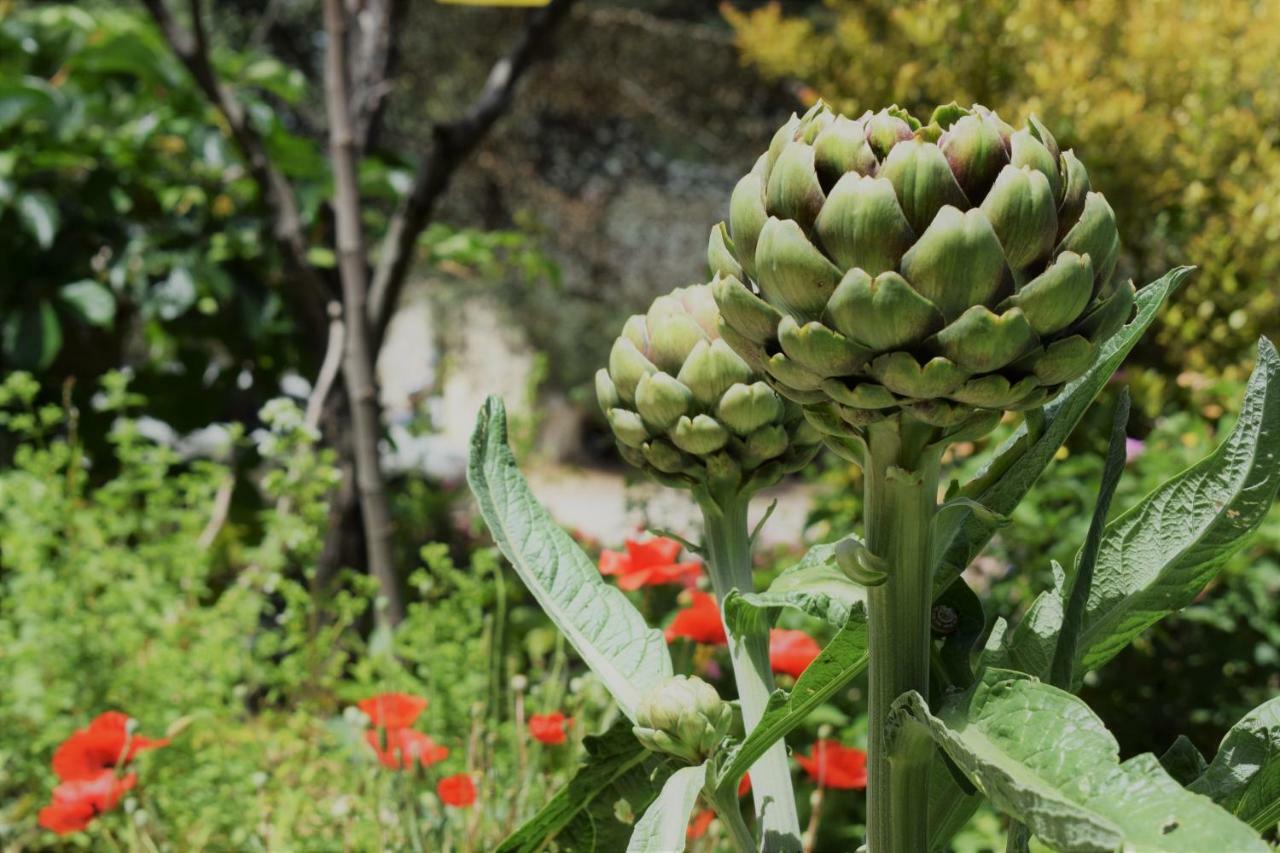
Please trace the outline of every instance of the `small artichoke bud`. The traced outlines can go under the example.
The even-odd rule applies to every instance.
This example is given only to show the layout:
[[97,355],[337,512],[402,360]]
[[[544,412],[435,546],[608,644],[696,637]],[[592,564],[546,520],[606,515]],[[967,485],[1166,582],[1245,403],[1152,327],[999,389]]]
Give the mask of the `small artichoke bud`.
[[[750,492],[776,483],[785,474],[803,467],[816,454],[820,439],[806,424],[798,406],[782,398],[749,363],[719,336],[723,323],[710,285],[696,285],[676,290],[655,300],[647,313],[629,318],[610,355],[609,366],[596,375],[597,397],[624,458],[664,484]],[[781,315],[766,305],[754,325],[768,335]],[[826,340],[832,334],[820,328],[813,339],[826,347],[843,346],[859,355],[864,351],[852,342]],[[711,255],[733,250],[721,229],[713,233]],[[742,288],[735,277],[716,277],[717,286]],[[750,312],[761,303],[754,295],[742,289]],[[769,465],[773,458],[785,458],[787,465]]]
[[638,740],[650,750],[676,756],[692,764],[698,764],[710,757],[729,731],[733,718],[732,707],[721,698],[713,687],[698,677],[677,675],[664,681],[643,697],[636,709],[636,724],[633,730]]
[[[707,254],[715,276],[712,291],[721,313],[719,337],[827,436],[823,441],[866,439],[866,431],[884,420],[912,421],[936,442],[951,441],[997,422],[991,414],[1039,407],[1088,369],[1104,341],[1133,313],[1131,288],[1112,279],[1121,249],[1114,214],[1074,152],[1062,150],[1048,128],[1036,118],[1017,130],[984,107],[947,104],[936,109],[925,126],[897,106],[852,119],[837,115],[820,103],[802,117],[792,117],[733,191],[728,224],[713,231]],[[618,358],[634,377],[646,365]],[[627,399],[626,383],[610,371],[622,401]],[[755,433],[725,423],[738,438]]]

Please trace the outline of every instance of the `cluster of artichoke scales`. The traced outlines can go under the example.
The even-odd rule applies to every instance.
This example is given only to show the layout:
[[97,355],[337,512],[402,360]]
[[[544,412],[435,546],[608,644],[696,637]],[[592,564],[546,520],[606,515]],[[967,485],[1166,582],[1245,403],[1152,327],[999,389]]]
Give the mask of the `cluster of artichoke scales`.
[[983,107],[940,106],[926,125],[894,107],[851,121],[819,104],[802,117],[792,117],[732,193],[729,223],[713,228],[708,251],[722,338],[780,393],[805,407],[815,425],[834,435],[899,413],[951,431],[1000,411],[1036,407],[1091,365],[1099,345],[1129,317],[1134,287],[1112,282],[1120,247],[1113,211],[1100,193],[1092,192],[1085,168],[1036,118],[1017,131]]

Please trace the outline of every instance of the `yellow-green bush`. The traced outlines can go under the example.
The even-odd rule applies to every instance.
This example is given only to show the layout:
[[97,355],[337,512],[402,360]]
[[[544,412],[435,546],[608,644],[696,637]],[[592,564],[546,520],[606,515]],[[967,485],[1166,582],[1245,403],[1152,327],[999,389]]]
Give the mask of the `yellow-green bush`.
[[1074,147],[1118,213],[1127,250],[1123,270],[1142,284],[1175,263],[1194,263],[1202,268],[1166,314],[1157,335],[1161,354],[1148,351],[1150,361],[1174,368],[1215,369],[1247,357],[1258,334],[1275,334],[1280,324],[1280,2],[1276,0],[1078,0],[1069,3],[1022,0],[827,0],[822,9],[804,17],[788,17],[775,3],[747,13],[725,7],[744,59],[770,78],[797,80],[803,98],[821,97],[852,114],[896,102],[922,115],[942,101],[981,102],[1014,121],[1036,112],[1066,147]]

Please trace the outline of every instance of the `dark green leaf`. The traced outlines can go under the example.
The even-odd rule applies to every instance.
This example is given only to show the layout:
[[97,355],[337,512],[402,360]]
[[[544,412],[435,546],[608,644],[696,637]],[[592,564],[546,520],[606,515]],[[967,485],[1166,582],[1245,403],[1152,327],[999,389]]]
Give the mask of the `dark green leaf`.
[[926,725],[937,743],[996,807],[1022,823],[1053,848],[1078,853],[1112,853],[1117,850],[1201,853],[1210,850],[1230,850],[1236,853],[1263,853],[1269,849],[1253,830],[1207,799],[1181,788],[1149,753],[1120,763],[1118,744],[1094,713],[1078,697],[1019,673],[989,669],[970,691],[946,703],[936,717],[917,693],[905,694],[895,705],[894,712]]
[[1002,446],[984,471],[962,489],[962,496],[975,500],[994,515],[985,519],[970,511],[950,512],[937,531],[938,549],[943,556],[935,576],[935,590],[941,592],[985,545],[998,525],[992,520],[1011,513],[1024,497],[1119,365],[1153,321],[1161,305],[1191,271],[1190,267],[1178,267],[1137,293],[1135,318],[1102,345],[1100,353],[1092,368],[1045,407],[1042,416],[1032,417],[1034,429],[1030,433],[1026,423]]
[[1108,661],[1144,629],[1170,613],[1189,605],[1228,559],[1248,540],[1270,509],[1280,486],[1280,358],[1272,343],[1264,339],[1259,342],[1257,363],[1250,379],[1240,415],[1230,435],[1214,453],[1152,492],[1143,501],[1106,525],[1080,639],[1079,672],[1095,669]]
[[846,623],[801,675],[790,693],[778,690],[771,696],[760,722],[743,742],[735,746],[721,766],[716,781],[717,790],[737,783],[741,778],[775,741],[788,735],[815,709],[827,700],[865,669],[868,661],[868,638],[865,611],[860,606],[852,611]]
[[808,551],[799,563],[779,574],[765,592],[735,592],[726,597],[724,611],[730,630],[736,633],[747,630],[759,619],[773,620],[778,610],[789,607],[801,610],[836,627],[844,626],[853,612],[865,607],[866,589],[845,576],[835,561],[835,545],[816,545]]
[[618,702],[624,713],[633,721],[636,704],[643,694],[673,674],[671,658],[661,633],[646,626],[642,616],[620,591],[605,582],[593,562],[535,499],[508,446],[505,409],[500,398],[490,396],[481,410],[473,436],[467,479],[494,540],[544,610]]
[[619,819],[619,814],[640,815],[649,807],[676,765],[646,750],[636,739],[628,722],[619,722],[603,735],[583,739],[587,755],[572,779],[541,809],[498,847],[498,853],[538,853],[553,838],[558,849],[564,851],[597,851],[604,853],[625,848],[633,829],[632,824]]
[[1264,831],[1280,824],[1280,698],[1274,698],[1248,713],[1228,733],[1206,771],[1189,786],[1191,790],[1212,798],[1217,803],[1259,831]]

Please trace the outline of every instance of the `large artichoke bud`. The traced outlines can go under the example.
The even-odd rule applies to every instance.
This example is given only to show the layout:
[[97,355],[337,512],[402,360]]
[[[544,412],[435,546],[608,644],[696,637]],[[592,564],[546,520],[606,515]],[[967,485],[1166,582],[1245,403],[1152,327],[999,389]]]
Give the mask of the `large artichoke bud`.
[[1017,131],[984,107],[940,106],[925,126],[896,106],[851,121],[819,103],[802,118],[792,117],[732,193],[729,224],[713,228],[708,251],[715,297],[724,320],[720,335],[782,394],[804,405],[812,423],[828,435],[847,435],[886,417],[910,418],[931,425],[939,438],[981,434],[997,422],[1002,411],[1036,408],[1091,365],[1102,342],[1127,320],[1133,306],[1133,285],[1112,282],[1120,246],[1113,211],[1102,195],[1092,191],[1084,165],[1035,118]]
[[714,687],[696,676],[677,675],[668,679],[643,696],[636,709],[636,725],[632,728],[638,740],[649,750],[677,756],[695,765],[708,758],[727,734],[733,722],[733,708],[721,699]]
[[775,483],[781,476],[805,465],[816,454],[820,439],[797,407],[779,396],[721,339],[718,330],[719,315],[708,285],[685,286],[655,300],[646,314],[630,316],[612,349],[608,367],[596,373],[597,396],[625,459],[666,484],[687,487],[707,485],[749,492]]

